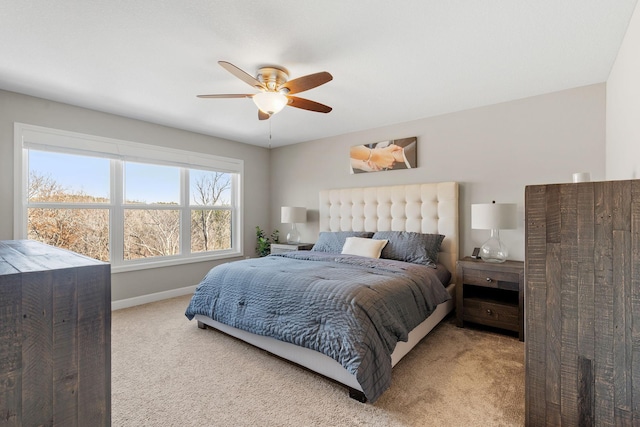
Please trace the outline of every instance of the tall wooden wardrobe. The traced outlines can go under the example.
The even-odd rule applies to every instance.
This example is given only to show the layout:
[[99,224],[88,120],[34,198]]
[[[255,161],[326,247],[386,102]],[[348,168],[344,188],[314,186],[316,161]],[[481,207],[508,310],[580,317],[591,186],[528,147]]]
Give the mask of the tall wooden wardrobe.
[[525,264],[526,344],[526,426],[640,426],[640,180],[527,186],[525,193],[526,260]]

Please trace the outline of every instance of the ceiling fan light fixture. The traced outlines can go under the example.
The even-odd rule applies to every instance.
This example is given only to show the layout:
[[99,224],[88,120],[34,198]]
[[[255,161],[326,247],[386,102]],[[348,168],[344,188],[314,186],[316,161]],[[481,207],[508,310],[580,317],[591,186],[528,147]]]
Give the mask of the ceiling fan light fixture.
[[262,92],[255,94],[252,98],[256,106],[263,112],[267,114],[272,115],[277,113],[281,111],[288,103],[288,98],[281,93],[277,92]]
[[303,76],[292,80],[288,80],[288,72],[284,67],[268,66],[259,68],[256,78],[227,61],[217,61],[220,65],[233,75],[251,86],[262,91],[256,94],[220,94],[196,95],[200,98],[252,98],[258,110],[258,120],[266,120],[283,109],[287,105],[304,110],[325,113],[331,112],[332,108],[317,102],[291,95],[309,90],[322,85],[332,80],[331,74],[325,71]]

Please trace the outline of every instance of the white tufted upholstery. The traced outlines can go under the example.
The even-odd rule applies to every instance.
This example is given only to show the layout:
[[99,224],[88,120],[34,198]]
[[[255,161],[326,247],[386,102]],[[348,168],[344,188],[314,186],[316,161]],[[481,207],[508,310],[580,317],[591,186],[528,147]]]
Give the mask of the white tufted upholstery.
[[319,214],[320,231],[408,231],[426,233],[436,233],[446,235],[438,258],[449,270],[455,278],[456,264],[458,257],[458,182],[440,183],[414,184],[393,186],[322,190],[320,194]]

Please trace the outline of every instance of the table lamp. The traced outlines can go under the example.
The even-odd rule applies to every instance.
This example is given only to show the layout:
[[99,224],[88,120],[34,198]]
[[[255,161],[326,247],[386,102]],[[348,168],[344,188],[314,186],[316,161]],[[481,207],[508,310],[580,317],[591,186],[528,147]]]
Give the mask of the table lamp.
[[302,207],[294,207],[283,206],[281,209],[281,223],[291,223],[291,228],[287,235],[287,243],[293,244],[300,243],[300,236],[295,223],[306,223],[306,208]]
[[487,229],[491,230],[491,237],[481,246],[479,255],[483,261],[488,262],[500,263],[506,261],[508,254],[508,250],[505,244],[500,240],[499,233],[499,229],[513,229],[517,228],[516,217],[517,204],[504,203],[498,204],[493,201],[493,203],[479,204],[472,204],[471,208],[472,224],[472,229]]

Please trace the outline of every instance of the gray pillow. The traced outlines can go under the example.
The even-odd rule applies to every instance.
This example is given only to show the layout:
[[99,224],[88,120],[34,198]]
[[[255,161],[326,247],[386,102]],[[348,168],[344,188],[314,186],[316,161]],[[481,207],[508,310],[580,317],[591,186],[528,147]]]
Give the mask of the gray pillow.
[[341,231],[339,232],[320,232],[318,240],[313,246],[312,251],[330,252],[337,253],[341,253],[347,237],[352,237],[371,238],[374,233],[369,232]]
[[401,231],[380,231],[373,234],[373,239],[379,239],[388,240],[387,244],[382,251],[381,258],[390,259],[413,263],[426,265],[435,268],[438,260],[438,255],[443,240],[445,236],[440,234],[429,234]]

